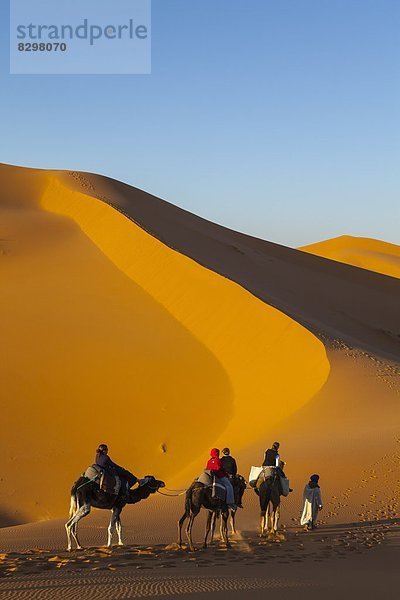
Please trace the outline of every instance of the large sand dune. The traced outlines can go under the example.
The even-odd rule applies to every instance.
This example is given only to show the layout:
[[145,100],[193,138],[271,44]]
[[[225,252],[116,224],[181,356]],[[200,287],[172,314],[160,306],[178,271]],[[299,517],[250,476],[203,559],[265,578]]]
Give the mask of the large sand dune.
[[[330,370],[323,346],[308,330],[262,302],[239,286],[169,248],[106,203],[74,188],[75,178],[56,173],[2,167],[1,173],[2,207],[1,275],[4,288],[0,300],[2,315],[7,315],[2,332],[2,438],[6,453],[2,471],[1,506],[4,521],[16,522],[60,516],[65,513],[68,487],[92,459],[95,446],[104,439],[109,443],[114,459],[131,467],[139,476],[149,472],[176,484],[184,483],[188,473],[194,474],[204,465],[210,446],[231,442],[238,450],[248,444],[249,437],[272,434],[274,426],[309,401],[324,383]],[[269,411],[268,422],[251,417]],[[27,486],[34,490],[32,494],[23,494]],[[47,484],[54,490],[49,498]]]
[[238,283],[268,304],[274,306],[315,332],[324,332],[333,337],[339,336],[348,342],[396,360],[399,356],[400,324],[398,309],[398,299],[400,292],[400,282],[380,274],[333,261],[236,232],[210,222],[142,191],[117,181],[96,174],[63,174],[62,179],[75,189],[102,200],[122,211],[152,235],[166,244],[210,269]]

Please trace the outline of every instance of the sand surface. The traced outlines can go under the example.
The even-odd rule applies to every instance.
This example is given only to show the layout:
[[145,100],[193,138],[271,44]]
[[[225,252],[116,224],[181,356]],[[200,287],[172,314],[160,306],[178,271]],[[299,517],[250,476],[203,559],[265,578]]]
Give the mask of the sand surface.
[[[0,167],[0,307],[3,315],[1,361],[1,434],[4,450],[0,481],[0,598],[75,598],[84,593],[88,598],[205,595],[264,597],[268,589],[277,589],[281,598],[375,596],[384,586],[385,598],[394,598],[394,565],[399,549],[398,517],[400,452],[399,411],[400,381],[400,285],[394,270],[389,278],[381,264],[395,265],[396,246],[374,241],[351,243],[351,258],[291,249],[231,231],[206,221],[139,190],[97,175]],[[184,496],[177,496],[203,468],[210,447],[230,445],[245,478],[252,464],[261,464],[264,449],[278,438],[294,492],[282,502],[280,537],[274,540],[258,539],[259,501],[252,490],[246,491],[232,551],[219,546],[194,554],[175,550],[176,523],[183,510]],[[108,512],[95,511],[81,523],[81,539],[91,550],[67,555],[64,528],[71,484],[92,460],[95,446],[108,441],[112,457],[139,475],[150,473],[166,480],[168,497],[157,495],[123,511],[126,548],[104,551]],[[320,473],[324,506],[318,531],[306,535],[298,526],[304,484],[312,472]],[[195,540],[201,545],[205,515],[195,525]],[[363,265],[353,257],[363,255]]]
[[192,553],[177,549],[172,545],[132,545],[112,550],[96,547],[71,553],[36,549],[0,554],[0,598],[20,599],[75,598],[84,594],[86,598],[97,599],[108,597],[118,599],[162,596],[169,597],[205,597],[217,592],[218,597],[261,598],[270,590],[276,590],[281,598],[335,598],[339,594],[346,598],[353,597],[373,598],[384,590],[384,598],[396,598],[398,580],[396,572],[400,540],[398,524],[377,523],[373,525],[346,525],[322,528],[312,533],[305,533],[293,527],[275,539],[260,539],[251,532],[240,532],[232,542],[232,549],[226,550],[217,540],[212,547]]

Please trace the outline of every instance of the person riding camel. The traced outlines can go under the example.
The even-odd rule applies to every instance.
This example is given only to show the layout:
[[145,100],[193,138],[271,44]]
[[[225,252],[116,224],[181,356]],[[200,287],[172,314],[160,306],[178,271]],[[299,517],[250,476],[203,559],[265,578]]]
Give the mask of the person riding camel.
[[222,464],[222,462],[219,456],[220,452],[218,448],[213,448],[210,453],[211,458],[208,460],[207,464],[206,469],[211,471],[212,473],[225,488],[226,490],[226,502],[229,508],[236,509],[234,498],[234,492],[233,487],[227,475],[228,475]]
[[95,464],[99,467],[106,473],[113,477],[119,477],[121,484],[121,488],[119,492],[129,500],[129,489],[140,480],[130,472],[116,464],[108,455],[108,446],[105,444],[100,444],[96,452]]
[[237,464],[235,458],[230,455],[230,449],[226,447],[222,451],[221,463],[229,478],[231,482],[234,489],[235,498],[235,502],[238,508],[243,508],[242,503],[238,500],[237,493],[237,489],[236,489],[238,485],[237,480],[237,472],[238,474]]
[[112,475],[115,475],[118,465],[112,461],[108,454],[108,446],[105,444],[100,444],[97,449],[96,452],[95,464],[99,466],[103,470],[107,472]]
[[262,466],[269,466],[280,467],[280,461],[279,448],[280,446],[279,442],[274,442],[271,448],[266,450],[264,456],[264,460]]
[[[261,466],[270,466],[275,467],[277,472],[279,476],[286,479],[286,476],[283,469],[285,463],[281,460],[279,452],[280,444],[279,442],[274,442],[271,448],[266,450],[264,456],[264,460]],[[293,492],[292,488],[289,488],[289,492]]]
[[222,451],[222,455],[221,460],[222,465],[227,474],[230,478],[237,475],[237,465],[236,461],[230,454],[230,449],[225,447]]

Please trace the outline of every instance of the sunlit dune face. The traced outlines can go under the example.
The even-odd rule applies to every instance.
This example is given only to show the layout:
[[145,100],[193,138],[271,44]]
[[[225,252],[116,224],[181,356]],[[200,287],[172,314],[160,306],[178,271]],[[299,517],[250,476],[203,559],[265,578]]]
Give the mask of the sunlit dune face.
[[300,250],[326,258],[380,273],[393,277],[400,278],[400,246],[382,241],[373,239],[348,236],[339,237],[300,248]]
[[[247,444],[250,436],[264,435],[278,422],[306,403],[324,383],[330,370],[323,346],[310,333],[284,315],[260,302],[240,287],[171,250],[102,201],[71,190],[57,174],[17,170],[0,172],[7,183],[0,205],[2,220],[0,271],[5,285],[0,298],[1,314],[7,315],[2,328],[2,442],[5,449],[0,507],[22,521],[57,516],[66,512],[70,485],[93,460],[98,443],[107,441],[110,456],[139,476],[150,473],[168,481],[183,481],[198,474],[212,446],[224,447],[227,440],[238,449]],[[268,422],[254,422],[253,414],[271,408]],[[43,482],[51,482],[51,499]]]
[[[3,443],[11,460],[24,463],[24,471],[51,480],[62,487],[54,465],[58,463],[74,477],[92,460],[99,440],[111,439],[114,454],[124,459],[141,474],[150,461],[155,471],[171,472],[169,457],[185,450],[181,440],[174,437],[165,421],[166,416],[178,431],[185,430],[187,423],[197,419],[199,404],[206,410],[217,403],[222,413],[230,411],[233,400],[229,378],[210,351],[161,305],[117,268],[90,242],[73,221],[38,209],[27,216],[15,211],[5,215],[8,239],[15,243],[0,270],[8,285],[1,295],[0,304],[7,317],[2,327],[3,365],[2,388],[8,393],[2,414]],[[219,431],[218,421],[211,420],[203,436],[210,444]],[[204,442],[194,437],[189,444],[193,453],[200,452]],[[172,451],[163,457],[163,466],[157,458],[163,443]],[[25,476],[20,485],[26,485]]]

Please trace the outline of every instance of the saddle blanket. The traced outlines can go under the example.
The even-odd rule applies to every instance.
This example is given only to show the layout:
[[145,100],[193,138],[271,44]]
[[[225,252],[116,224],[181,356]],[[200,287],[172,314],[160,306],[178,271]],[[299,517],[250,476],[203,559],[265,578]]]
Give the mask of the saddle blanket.
[[[252,466],[249,477],[249,482],[250,486],[254,488],[258,487],[262,482],[263,477],[267,478],[273,476],[275,471],[276,467],[271,466],[267,466],[259,467]],[[285,497],[289,495],[290,483],[288,479],[284,477],[280,477],[281,491],[283,496]]]
[[218,479],[213,477],[210,470],[205,470],[197,479],[197,481],[208,487],[212,487],[212,497],[217,498],[223,501],[227,500],[226,499],[226,489],[224,485],[218,482]]
[[96,477],[100,478],[102,470],[96,465],[92,465],[88,467],[84,473],[84,477],[88,478],[89,479],[93,479]]
[[213,482],[213,478],[210,470],[206,470],[198,477],[197,481],[198,481],[207,486],[209,486],[211,487]]

